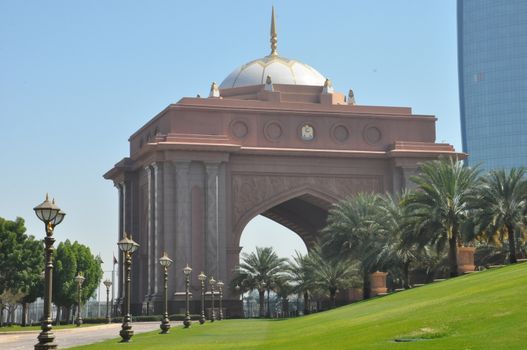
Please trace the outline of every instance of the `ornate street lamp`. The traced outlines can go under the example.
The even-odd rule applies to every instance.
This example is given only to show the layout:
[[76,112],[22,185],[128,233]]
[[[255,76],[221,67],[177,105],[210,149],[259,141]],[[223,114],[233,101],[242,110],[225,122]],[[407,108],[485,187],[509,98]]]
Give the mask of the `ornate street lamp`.
[[209,281],[209,283],[211,291],[211,317],[210,321],[213,322],[214,322],[216,318],[215,314],[214,301],[214,295],[215,291],[214,289],[216,282],[212,276]]
[[185,275],[186,280],[186,289],[185,293],[186,299],[186,312],[184,320],[184,327],[186,328],[190,327],[191,323],[191,321],[189,309],[189,294],[190,278],[190,274],[192,270],[187,264],[183,271]]
[[198,279],[201,283],[201,313],[199,321],[200,324],[204,324],[205,322],[204,301],[205,303],[205,281],[207,277],[202,271],[197,277]]
[[82,274],[81,272],[78,272],[77,276],[74,278],[77,285],[77,316],[76,321],[75,323],[77,327],[80,327],[82,323],[81,308],[81,301],[82,285],[85,279]]
[[224,284],[221,280],[217,282],[217,283],[219,294],[219,315],[218,320],[223,320],[222,302],[223,296],[223,288]]
[[168,316],[168,309],[167,290],[168,286],[167,284],[168,278],[168,274],[167,269],[173,262],[167,255],[165,251],[163,255],[159,260],[160,264],[163,266],[164,272],[164,311],[162,320],[160,326],[161,330],[161,334],[168,334],[170,327],[170,322]]
[[112,282],[108,279],[107,279],[103,282],[104,286],[105,284],[107,297],[106,304],[106,317],[108,325],[110,322],[111,324],[111,318],[109,314],[109,299],[110,287],[112,286]]
[[134,334],[131,324],[130,305],[130,290],[132,255],[140,246],[134,241],[125,233],[125,237],[117,243],[120,250],[125,253],[125,284],[123,308],[123,321],[121,330],[120,335],[122,338],[121,342],[129,342],[131,338]]
[[45,201],[33,209],[40,220],[44,222],[46,235],[44,239],[45,247],[45,262],[44,285],[45,289],[44,298],[44,312],[41,324],[41,332],[38,337],[38,342],[34,347],[35,350],[41,350],[56,349],[57,345],[54,341],[55,337],[52,331],[51,306],[52,290],[53,256],[52,258],[54,238],[52,237],[54,228],[63,221],[65,214],[54,202],[49,201],[47,194]]

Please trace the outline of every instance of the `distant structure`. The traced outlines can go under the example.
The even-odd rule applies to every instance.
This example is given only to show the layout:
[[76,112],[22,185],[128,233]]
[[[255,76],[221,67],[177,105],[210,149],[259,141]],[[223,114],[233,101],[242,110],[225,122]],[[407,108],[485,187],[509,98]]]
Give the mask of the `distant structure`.
[[[119,192],[119,234],[116,241],[127,231],[142,247],[133,255],[132,288],[132,310],[136,315],[148,305],[154,305],[153,313],[160,314],[163,286],[161,271],[158,261],[165,250],[174,261],[169,281],[169,314],[182,313],[184,306],[182,296],[185,286],[182,270],[187,263],[193,268],[192,291],[199,296],[199,284],[196,277],[201,270],[208,276],[229,283],[239,262],[241,233],[252,218],[261,214],[289,228],[301,237],[309,249],[326,223],[328,211],[333,203],[360,192],[396,192],[410,185],[409,177],[416,173],[419,163],[443,156],[462,156],[450,144],[435,144],[435,117],[427,115],[414,115],[409,107],[356,106],[353,91],[346,102],[343,94],[335,91],[330,80],[309,65],[278,55],[275,15],[273,10],[271,29],[271,51],[269,55],[239,66],[219,84],[212,83],[208,98],[185,98],[167,107],[130,137],[130,156],[117,163],[104,177],[113,181]],[[224,296],[227,316],[241,315],[241,298],[228,288]],[[199,297],[192,301],[192,313],[198,313]]]
[[468,162],[471,166],[481,163],[484,169],[509,168],[527,165],[527,0],[458,0],[457,7],[458,29],[458,54],[460,105],[463,151],[469,154]]

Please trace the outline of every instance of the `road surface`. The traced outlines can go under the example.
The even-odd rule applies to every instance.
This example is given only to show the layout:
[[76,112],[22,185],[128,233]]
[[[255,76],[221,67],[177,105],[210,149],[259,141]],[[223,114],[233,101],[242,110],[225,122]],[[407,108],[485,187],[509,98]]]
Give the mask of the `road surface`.
[[[91,326],[54,330],[55,337],[55,341],[58,345],[59,349],[64,349],[75,346],[94,343],[113,338],[118,338],[121,324],[113,323],[114,324]],[[6,332],[0,333],[0,350],[33,350],[35,345],[38,341],[37,337],[40,331],[26,331],[22,332]],[[133,328],[135,334],[146,332],[154,330],[159,330],[159,322],[138,322],[132,324]],[[172,327],[181,325],[181,322],[171,322]]]

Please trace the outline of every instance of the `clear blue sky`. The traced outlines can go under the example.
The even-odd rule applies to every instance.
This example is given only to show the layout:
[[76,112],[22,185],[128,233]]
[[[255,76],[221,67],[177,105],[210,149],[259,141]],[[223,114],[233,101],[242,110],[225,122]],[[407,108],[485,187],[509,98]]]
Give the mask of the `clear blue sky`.
[[[456,34],[456,8],[454,0],[418,1],[401,0],[351,1],[121,1],[38,1],[2,0],[0,4],[0,163],[2,167],[0,186],[0,217],[11,219],[20,216],[25,218],[29,233],[42,238],[44,228],[32,211],[48,191],[67,214],[66,220],[56,229],[56,240],[78,240],[102,255],[106,270],[110,270],[112,252],[117,250],[117,190],[101,176],[118,161],[128,155],[128,137],[163,108],[185,96],[206,95],[212,81],[221,82],[236,66],[269,53],[269,26],[271,5],[275,4],[278,33],[278,49],[281,55],[305,62],[333,80],[336,89],[345,93],[353,87],[358,104],[412,106],[414,113],[437,115],[437,141],[446,140],[460,150]],[[254,220],[242,238],[243,246],[270,245],[277,241],[275,229],[263,220]],[[283,255],[298,246],[298,240],[292,233],[280,251]]]

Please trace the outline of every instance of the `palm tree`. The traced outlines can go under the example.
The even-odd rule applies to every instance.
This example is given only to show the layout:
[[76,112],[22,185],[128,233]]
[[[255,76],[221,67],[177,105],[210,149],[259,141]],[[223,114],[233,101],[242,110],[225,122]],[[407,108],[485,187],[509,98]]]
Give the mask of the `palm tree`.
[[369,298],[369,293],[370,273],[378,269],[378,261],[377,257],[382,245],[379,234],[380,230],[379,223],[377,219],[382,200],[380,194],[366,193],[360,193],[353,197],[349,198],[336,204],[329,212],[327,225],[323,230],[323,238],[322,247],[323,251],[334,255],[337,254],[340,258],[355,259],[361,261],[361,269],[363,281],[363,286],[364,298]]
[[410,179],[417,185],[417,190],[408,196],[404,201],[408,206],[415,221],[415,229],[417,237],[422,245],[429,243],[433,244],[440,250],[448,243],[449,276],[457,276],[457,248],[461,225],[467,218],[470,203],[474,200],[478,179],[478,172],[477,168],[464,167],[460,161],[451,158],[422,163],[420,174]]
[[319,247],[317,246],[309,252],[308,259],[308,263],[312,272],[312,277],[314,285],[329,292],[331,306],[333,309],[336,305],[336,294],[337,290],[347,288],[351,285],[358,273],[359,268],[357,263],[353,264],[349,259],[341,259],[333,255],[332,256],[324,255]]
[[287,277],[293,286],[293,291],[299,295],[303,295],[304,305],[304,315],[309,313],[309,297],[310,291],[313,287],[312,271],[308,262],[308,255],[303,255],[296,251],[292,259],[290,259],[287,265],[286,272],[287,270]]
[[323,230],[325,237],[323,248],[327,248],[333,252],[337,252],[344,255],[348,255],[365,243],[367,237],[376,233],[378,228],[375,218],[376,213],[381,202],[381,198],[378,194],[360,193],[355,196],[339,202],[330,209],[326,226]]
[[[242,253],[242,261],[239,267],[237,276],[234,277],[239,285],[243,284],[251,289],[257,289],[259,293],[260,311],[260,317],[264,316],[264,309],[265,291],[268,290],[268,304],[269,302],[269,293],[275,284],[277,279],[285,272],[285,263],[287,259],[278,257],[275,251],[270,247],[256,247],[256,252],[246,253]],[[270,310],[267,311],[269,315]]]
[[516,235],[515,233],[520,226],[525,224],[526,220],[525,214],[527,209],[527,182],[525,178],[526,169],[522,168],[513,168],[507,173],[503,170],[495,170],[485,175],[482,179],[482,184],[479,188],[477,202],[476,219],[478,231],[484,232],[489,240],[492,239],[498,235],[502,243],[505,233],[507,237],[509,250],[509,263],[516,263]]

